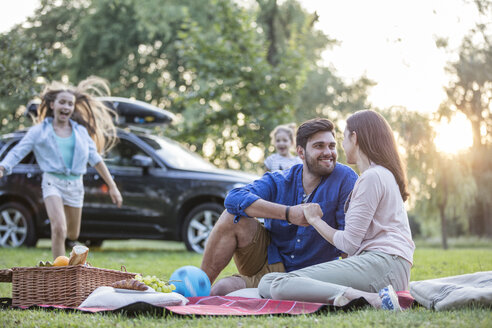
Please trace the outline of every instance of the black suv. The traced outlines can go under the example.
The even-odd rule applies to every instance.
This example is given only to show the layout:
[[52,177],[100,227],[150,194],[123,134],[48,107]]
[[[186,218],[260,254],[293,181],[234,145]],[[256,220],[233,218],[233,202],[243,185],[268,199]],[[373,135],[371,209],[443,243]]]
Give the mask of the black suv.
[[[78,240],[94,246],[101,245],[105,239],[146,239],[184,241],[188,250],[201,253],[211,230],[224,208],[222,203],[229,189],[250,183],[256,176],[236,171],[219,169],[171,139],[129,129],[118,129],[119,142],[105,157],[104,159],[123,197],[123,205],[120,209],[113,205],[108,194],[108,189],[96,170],[90,167],[84,177],[85,193],[80,236]],[[22,245],[35,246],[38,238],[50,238],[50,228],[41,193],[41,172],[32,153],[13,169],[12,174],[0,179],[0,247],[16,247]],[[0,136],[0,160],[4,158],[7,152],[22,138],[26,131],[19,131]]]

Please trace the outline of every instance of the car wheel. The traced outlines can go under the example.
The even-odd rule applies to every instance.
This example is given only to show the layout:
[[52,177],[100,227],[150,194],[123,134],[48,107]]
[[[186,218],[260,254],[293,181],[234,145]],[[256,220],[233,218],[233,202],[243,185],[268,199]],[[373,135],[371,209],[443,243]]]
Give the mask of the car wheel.
[[0,247],[18,247],[22,245],[31,246],[29,247],[35,246],[37,242],[37,238],[32,217],[29,211],[24,206],[19,203],[13,202],[9,202],[0,206]]
[[188,250],[198,253],[204,253],[205,244],[215,224],[224,210],[222,205],[215,203],[204,203],[194,208],[186,217],[183,230],[183,239]]

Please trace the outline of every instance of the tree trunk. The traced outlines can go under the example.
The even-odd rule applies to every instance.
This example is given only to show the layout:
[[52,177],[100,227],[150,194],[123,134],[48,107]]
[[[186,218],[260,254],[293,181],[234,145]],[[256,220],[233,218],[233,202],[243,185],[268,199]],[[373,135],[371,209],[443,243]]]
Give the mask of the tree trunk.
[[475,204],[473,205],[470,217],[470,232],[478,236],[483,236],[492,237],[492,217],[490,216],[491,212],[490,196],[492,192],[491,188],[490,173],[491,168],[490,165],[490,148],[485,145],[476,143],[474,138],[474,145],[472,149],[472,163],[473,175],[477,188],[477,195]]
[[448,249],[447,236],[447,220],[445,210],[446,205],[446,201],[441,204],[439,204],[439,209],[441,220],[441,227],[442,245],[443,249]]
[[442,181],[442,198],[440,198],[437,205],[438,205],[441,221],[441,228],[442,246],[444,250],[448,249],[447,236],[447,224],[446,211],[448,196],[448,181],[447,170],[445,169],[441,177]]
[[265,24],[267,27],[266,33],[269,44],[267,54],[267,61],[273,66],[277,66],[278,62],[278,44],[276,26],[275,21],[277,20],[278,12],[278,6],[276,0],[269,0],[265,2],[267,3],[259,2],[259,3],[262,8],[264,19]]

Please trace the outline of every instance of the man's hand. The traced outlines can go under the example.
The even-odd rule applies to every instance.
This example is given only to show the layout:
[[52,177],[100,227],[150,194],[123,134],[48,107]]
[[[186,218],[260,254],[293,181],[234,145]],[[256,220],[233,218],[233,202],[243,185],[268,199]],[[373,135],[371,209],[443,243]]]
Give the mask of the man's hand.
[[321,220],[323,213],[320,206],[316,203],[307,203],[309,204],[304,204],[303,209],[303,211],[305,218],[310,225],[314,225],[316,221]]
[[2,166],[0,166],[0,177],[1,179],[4,175],[5,168]]
[[310,225],[308,221],[306,219],[304,215],[303,208],[306,204],[299,204],[301,205],[297,205],[290,207],[289,215],[289,219],[290,223],[301,226],[308,226]]

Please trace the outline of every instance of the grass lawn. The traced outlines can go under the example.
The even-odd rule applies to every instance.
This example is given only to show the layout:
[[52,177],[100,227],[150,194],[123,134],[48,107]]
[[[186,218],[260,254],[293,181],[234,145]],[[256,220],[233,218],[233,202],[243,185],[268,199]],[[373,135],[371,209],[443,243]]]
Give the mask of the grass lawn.
[[[363,310],[346,313],[330,313],[318,315],[246,317],[220,317],[182,318],[145,315],[133,317],[120,314],[97,314],[69,313],[61,311],[29,310],[0,310],[0,327],[160,327],[167,326],[182,327],[340,327],[492,327],[492,313],[491,309],[470,308],[457,311],[435,312],[422,308],[409,310],[402,313],[389,313],[385,311],[367,308]],[[108,241],[99,249],[91,249],[88,260],[93,266],[118,270],[123,264],[128,271],[154,275],[167,279],[175,269],[185,265],[200,265],[201,255],[187,252],[182,244],[178,243],[150,241],[135,241]],[[492,271],[492,241],[467,242],[457,240],[456,242],[450,241],[450,249],[444,251],[431,242],[417,242],[412,277],[412,281],[483,271]],[[50,240],[41,240],[36,248],[4,249],[0,248],[0,269],[18,266],[34,266],[41,260],[51,260]],[[0,283],[0,297],[11,297],[11,283]],[[225,276],[236,272],[232,262],[221,275]]]

